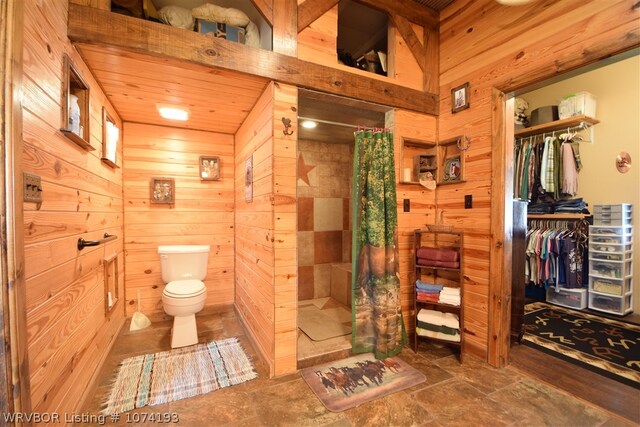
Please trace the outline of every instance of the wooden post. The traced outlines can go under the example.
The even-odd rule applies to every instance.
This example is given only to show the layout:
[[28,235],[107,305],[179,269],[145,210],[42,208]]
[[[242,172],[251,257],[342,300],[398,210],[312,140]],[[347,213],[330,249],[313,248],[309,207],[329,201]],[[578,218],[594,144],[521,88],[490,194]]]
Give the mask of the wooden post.
[[3,77],[3,87],[0,93],[0,146],[5,148],[1,152],[2,170],[0,190],[2,227],[5,237],[0,242],[0,272],[2,276],[2,286],[0,296],[2,311],[0,334],[0,365],[3,369],[0,373],[0,413],[16,412],[31,413],[29,369],[27,356],[24,260],[22,198],[23,199],[21,166],[22,152],[22,107],[19,94],[21,90],[22,74],[23,6],[23,0],[0,0],[0,20],[3,24],[0,28],[0,73]]
[[298,8],[296,0],[273,0],[273,51],[295,57],[297,54],[297,36],[298,32],[297,27],[297,10]]

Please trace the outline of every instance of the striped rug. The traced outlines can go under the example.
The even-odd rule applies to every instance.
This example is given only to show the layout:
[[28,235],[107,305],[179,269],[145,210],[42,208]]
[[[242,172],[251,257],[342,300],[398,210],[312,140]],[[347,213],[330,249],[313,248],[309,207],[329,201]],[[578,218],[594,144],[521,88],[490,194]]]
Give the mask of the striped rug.
[[223,340],[155,353],[132,357],[122,361],[102,413],[108,415],[127,411],[148,405],[158,405],[207,393],[221,388],[239,384],[258,377],[251,362],[236,337]]

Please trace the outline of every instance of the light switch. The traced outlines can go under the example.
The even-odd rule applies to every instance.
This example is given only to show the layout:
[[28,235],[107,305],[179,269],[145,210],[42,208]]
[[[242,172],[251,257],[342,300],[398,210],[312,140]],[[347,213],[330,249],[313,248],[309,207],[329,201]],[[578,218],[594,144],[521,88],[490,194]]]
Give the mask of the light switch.
[[41,178],[40,176],[24,172],[23,173],[24,197],[23,197],[25,202],[29,202],[42,203],[42,193]]

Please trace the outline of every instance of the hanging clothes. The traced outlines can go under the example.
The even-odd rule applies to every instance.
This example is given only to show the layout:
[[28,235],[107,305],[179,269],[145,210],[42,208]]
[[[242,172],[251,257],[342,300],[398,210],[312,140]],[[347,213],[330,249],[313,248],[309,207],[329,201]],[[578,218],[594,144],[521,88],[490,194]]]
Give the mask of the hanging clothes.
[[562,163],[563,175],[562,188],[564,193],[574,197],[578,192],[578,173],[574,155],[573,147],[570,142],[562,143]]
[[375,131],[367,130],[355,132],[353,207],[353,230],[352,317],[352,351],[356,353],[373,352],[376,358],[381,359],[398,354],[407,341],[401,309],[400,292],[400,284],[398,272],[397,217],[393,137],[390,131]]

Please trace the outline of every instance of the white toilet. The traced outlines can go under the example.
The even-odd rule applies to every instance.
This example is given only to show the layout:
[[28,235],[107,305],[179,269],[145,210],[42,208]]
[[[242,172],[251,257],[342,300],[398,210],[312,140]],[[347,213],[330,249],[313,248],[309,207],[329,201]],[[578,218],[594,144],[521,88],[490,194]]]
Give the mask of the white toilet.
[[171,343],[172,348],[182,347],[197,344],[198,340],[195,314],[203,308],[205,303],[207,290],[202,280],[206,277],[208,258],[210,246],[202,245],[178,245],[174,246],[159,246],[157,251],[160,255],[162,279],[166,284],[162,296],[163,306],[166,313],[174,318]]

